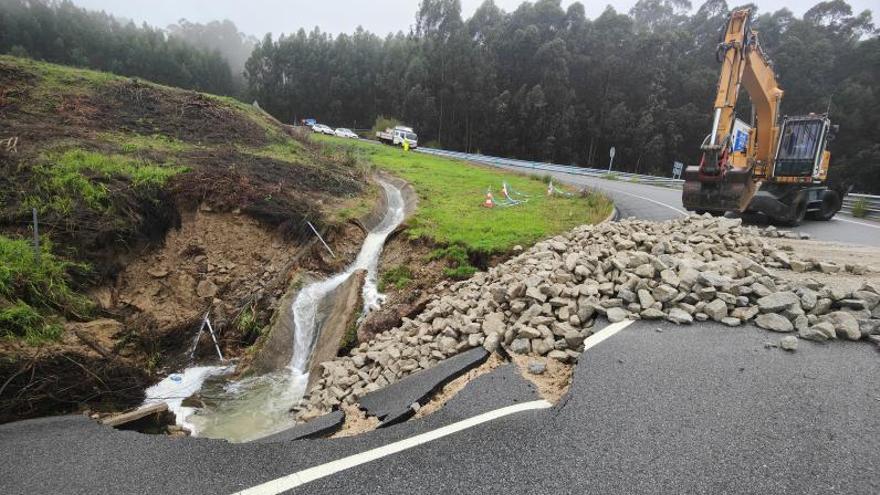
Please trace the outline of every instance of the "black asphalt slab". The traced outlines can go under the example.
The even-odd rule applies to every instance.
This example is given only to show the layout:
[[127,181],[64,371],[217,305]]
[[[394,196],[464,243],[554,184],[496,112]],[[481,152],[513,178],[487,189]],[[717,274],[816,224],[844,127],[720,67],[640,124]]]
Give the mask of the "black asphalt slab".
[[360,398],[359,402],[362,409],[366,411],[368,415],[378,417],[382,422],[381,427],[386,427],[406,420],[416,413],[413,404],[424,405],[435,392],[454,379],[484,362],[488,359],[489,353],[482,347],[477,347],[442,361],[432,368],[417,372],[379,390],[367,394]]
[[[671,493],[880,494],[880,380],[880,354],[864,342],[801,343],[794,353],[764,346],[782,336],[751,327],[730,328],[708,323],[681,328],[667,323],[636,322],[588,351],[579,360],[568,397],[552,409],[516,413],[304,485],[293,493],[595,493],[600,494]],[[229,493],[427,431],[493,409],[534,398],[534,391],[508,366],[474,380],[441,410],[430,416],[349,438],[238,444],[195,438],[173,439],[110,429],[83,417],[69,416],[0,425],[0,446],[4,454],[0,469],[0,493]]]
[[341,428],[345,419],[345,413],[340,410],[336,410],[313,419],[313,420],[300,424],[286,430],[255,440],[257,442],[263,443],[285,441],[312,438],[319,438],[330,435]]

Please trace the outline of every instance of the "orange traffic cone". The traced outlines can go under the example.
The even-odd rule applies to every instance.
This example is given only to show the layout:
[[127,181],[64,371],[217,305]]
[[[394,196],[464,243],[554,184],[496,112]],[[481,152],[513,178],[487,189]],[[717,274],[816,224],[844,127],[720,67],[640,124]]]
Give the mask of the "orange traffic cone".
[[487,191],[485,203],[484,201],[483,205],[484,207],[489,208],[493,208],[495,205],[492,193],[489,191]]

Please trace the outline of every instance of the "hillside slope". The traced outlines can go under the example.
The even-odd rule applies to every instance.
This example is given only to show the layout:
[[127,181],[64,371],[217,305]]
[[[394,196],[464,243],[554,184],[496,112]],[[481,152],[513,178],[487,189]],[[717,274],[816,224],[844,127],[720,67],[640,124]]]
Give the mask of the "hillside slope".
[[[289,264],[312,235],[307,220],[331,237],[347,228],[342,221],[369,206],[366,173],[351,156],[326,154],[319,147],[292,136],[285,127],[257,108],[229,99],[106,74],[0,55],[0,377],[0,421],[75,408],[85,404],[106,403],[111,407],[140,400],[141,390],[158,368],[180,358],[169,350],[190,347],[184,341],[208,310],[222,333],[223,350],[234,355],[256,338],[288,278]],[[32,211],[37,210],[42,254],[37,258],[30,242]]]

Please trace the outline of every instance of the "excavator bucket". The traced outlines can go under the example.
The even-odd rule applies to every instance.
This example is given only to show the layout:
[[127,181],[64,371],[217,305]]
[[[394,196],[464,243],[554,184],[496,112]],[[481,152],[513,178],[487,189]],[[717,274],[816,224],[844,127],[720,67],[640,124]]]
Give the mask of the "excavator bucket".
[[723,213],[729,211],[745,211],[755,193],[755,184],[752,180],[751,170],[731,168],[724,173],[716,175],[707,175],[702,173],[699,166],[690,166],[685,169],[682,201],[685,208],[690,211]]

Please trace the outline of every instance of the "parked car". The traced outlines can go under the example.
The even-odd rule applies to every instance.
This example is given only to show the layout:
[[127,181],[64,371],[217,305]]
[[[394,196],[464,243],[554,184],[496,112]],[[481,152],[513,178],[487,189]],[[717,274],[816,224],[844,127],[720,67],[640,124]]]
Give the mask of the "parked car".
[[327,126],[323,124],[317,124],[317,123],[312,126],[313,133],[314,132],[330,135],[335,135],[334,130],[328,126]]
[[360,137],[355,133],[347,128],[337,128],[335,131],[335,135],[339,137],[358,139]]

